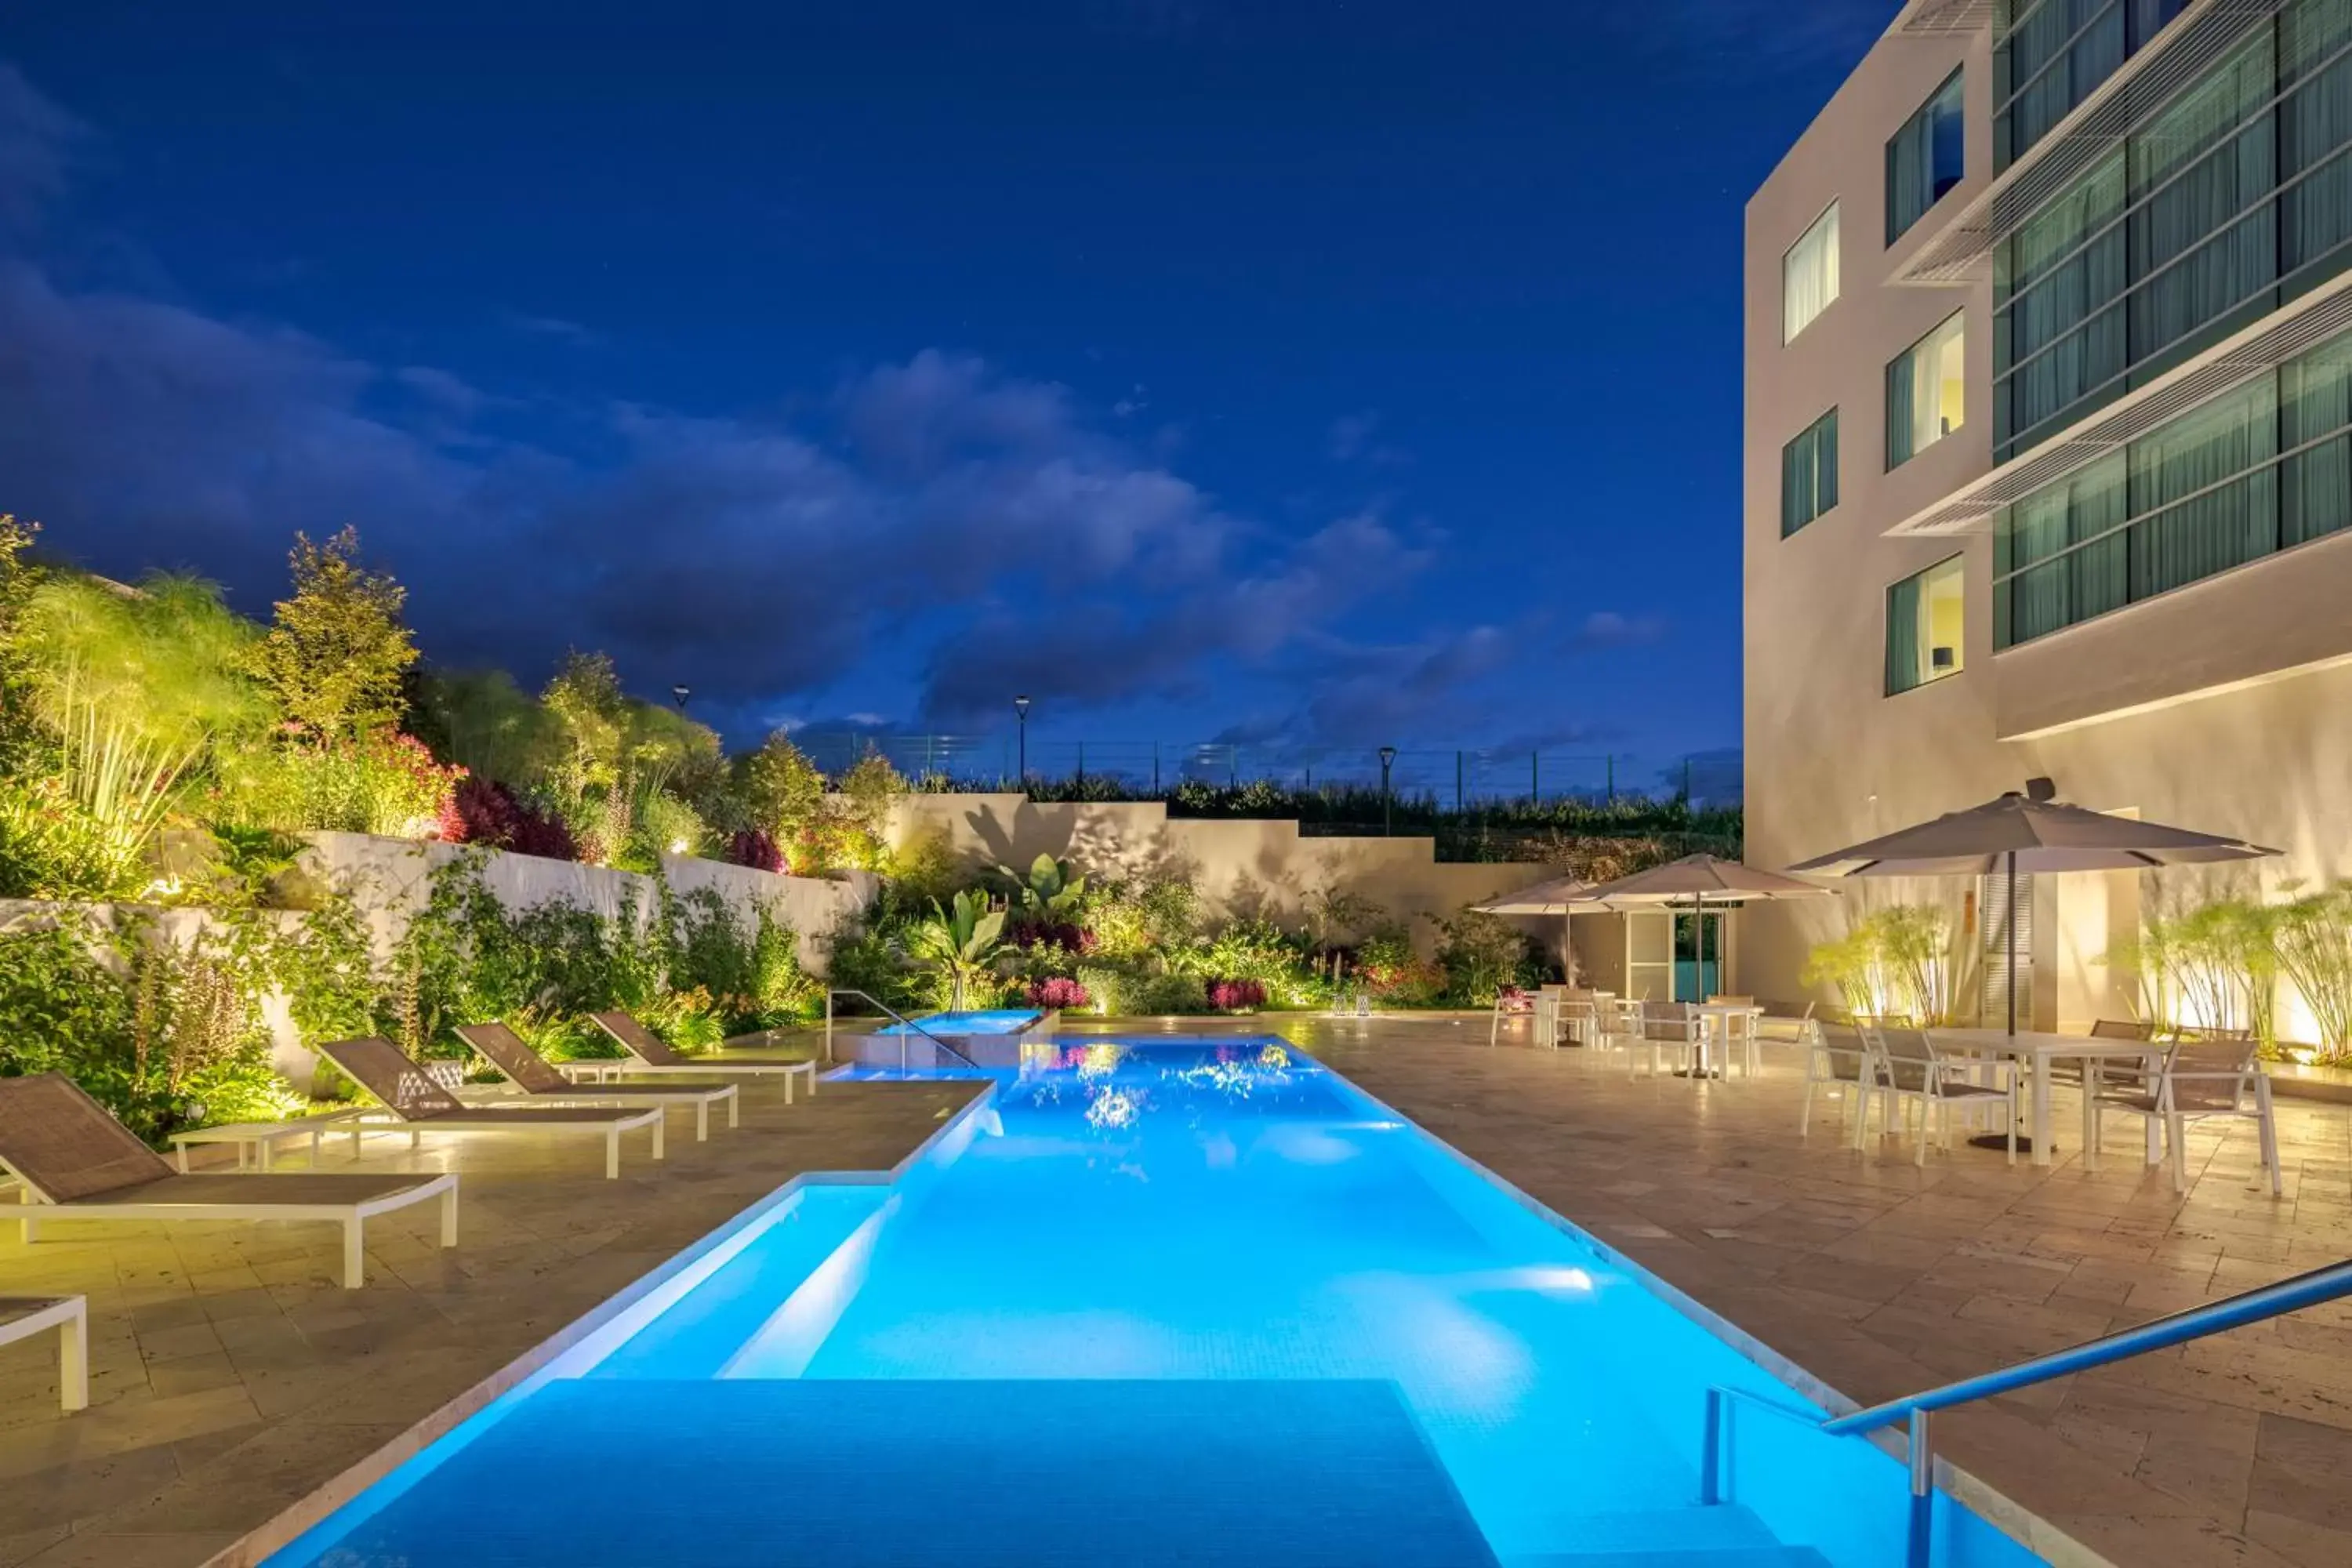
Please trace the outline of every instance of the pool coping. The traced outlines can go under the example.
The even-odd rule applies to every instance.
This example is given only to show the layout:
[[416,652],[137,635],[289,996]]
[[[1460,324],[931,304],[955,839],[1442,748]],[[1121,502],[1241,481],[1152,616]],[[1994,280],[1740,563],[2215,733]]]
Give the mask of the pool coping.
[[[1861,1409],[1859,1403],[1616,1247],[1580,1226],[1310,1053],[1293,1046],[1372,1105],[1416,1130],[1461,1164],[1486,1179],[1537,1217],[1571,1237],[1613,1268],[1633,1277],[1648,1291],[1796,1393],[1840,1416]],[[1937,1454],[1933,1462],[1935,1482],[1946,1494],[2054,1568],[2123,1568],[1980,1479]],[[1891,1428],[1859,1435],[1898,1463],[1907,1461],[1907,1438],[1899,1439]]]
[[887,1170],[803,1172],[740,1211],[521,1354],[443,1404],[389,1441],[205,1560],[202,1568],[257,1568],[443,1438],[612,1325],[706,1258],[793,1200],[806,1187],[824,1185],[892,1185],[994,1104],[995,1085],[974,1096]]

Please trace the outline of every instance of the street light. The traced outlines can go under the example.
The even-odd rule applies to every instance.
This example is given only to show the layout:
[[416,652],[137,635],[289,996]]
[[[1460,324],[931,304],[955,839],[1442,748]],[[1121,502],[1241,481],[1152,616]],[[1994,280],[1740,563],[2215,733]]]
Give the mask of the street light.
[[683,683],[673,684],[671,691],[676,705],[681,713],[685,712],[690,694],[689,687]]
[[1031,705],[1032,699],[1025,694],[1016,696],[1013,702],[1018,719],[1019,740],[1018,761],[1018,775],[1025,789],[1027,775],[1025,759],[1025,729],[1026,716]]
[[1378,750],[1381,769],[1381,789],[1383,800],[1383,836],[1392,835],[1391,776],[1392,765],[1397,754],[1397,749],[1391,745],[1385,745]]

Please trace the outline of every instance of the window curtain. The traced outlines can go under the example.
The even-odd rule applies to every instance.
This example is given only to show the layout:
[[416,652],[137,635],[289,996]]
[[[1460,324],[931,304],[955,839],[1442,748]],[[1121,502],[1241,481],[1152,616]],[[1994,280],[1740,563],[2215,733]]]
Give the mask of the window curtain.
[[1962,76],[1957,69],[1886,144],[1886,242],[1891,245],[1915,224],[1961,175]]
[[1783,258],[1784,342],[1791,341],[1839,295],[1839,221],[1837,206],[1833,204]]
[[2130,149],[2131,191],[2140,202],[2128,221],[2133,274],[2143,280],[2129,315],[2130,357],[2137,364],[2271,286],[2277,279],[2277,226],[2264,200],[2276,185],[2276,136],[2266,104],[2275,79],[2273,40],[2266,31],[2132,140]]
[[2280,469],[2280,542],[2285,547],[2334,532],[2352,521],[2352,338],[2324,346],[2281,369],[2280,440],[2283,450],[2316,443],[2286,460]]
[[1996,575],[2009,574],[2004,594],[1995,596],[1999,646],[2013,646],[2121,605],[2127,598],[2126,537],[2116,531],[2126,520],[2123,458],[2102,458],[2069,479],[2025,499],[2008,510],[1996,534]]
[[2123,161],[2118,155],[2105,162],[2011,237],[2005,249],[2001,321],[2007,355],[2000,439],[2030,430],[2086,394],[2115,380],[2125,368],[2124,295],[2127,286],[2126,230],[2120,222],[2125,185]]
[[1908,690],[1921,684],[1923,606],[1922,600],[1923,577],[1913,576],[1893,584],[1887,590],[1885,626],[1885,690],[1888,696]]
[[2135,443],[2129,453],[2129,506],[2133,517],[2129,587],[2132,599],[2146,597],[2234,566],[2277,548],[2279,472],[2273,465],[2249,474],[2246,470],[2278,455],[2277,382],[2267,378]]
[[2345,153],[2352,139],[2352,58],[2329,59],[2352,42],[2352,0],[2305,0],[2284,13],[2280,21],[2280,80],[2291,91],[2279,114],[2280,181],[2294,181],[2284,195],[2279,218],[2286,272],[2320,260],[2352,238],[2352,156]]
[[1918,350],[1908,351],[1888,365],[1886,373],[1885,403],[1886,468],[1891,470],[1909,459],[1914,451],[1915,404],[1915,362]]
[[1838,412],[1833,409],[1814,428],[1813,454],[1815,465],[1816,516],[1834,509],[1838,503]]

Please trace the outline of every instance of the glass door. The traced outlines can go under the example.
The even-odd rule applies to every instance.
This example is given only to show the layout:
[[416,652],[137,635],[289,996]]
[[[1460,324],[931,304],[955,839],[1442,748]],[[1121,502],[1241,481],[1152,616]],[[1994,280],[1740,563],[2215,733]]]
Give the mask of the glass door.
[[1674,916],[1674,1001],[1701,1002],[1720,992],[1723,925],[1728,911],[1707,910],[1678,913]]

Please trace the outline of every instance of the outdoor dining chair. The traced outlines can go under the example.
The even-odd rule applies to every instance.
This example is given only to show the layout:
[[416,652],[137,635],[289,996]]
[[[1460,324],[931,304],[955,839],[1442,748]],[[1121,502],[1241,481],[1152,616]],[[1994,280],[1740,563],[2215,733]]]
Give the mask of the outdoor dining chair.
[[[1967,1113],[1999,1106],[2004,1110],[2008,1163],[2015,1164],[2020,1105],[2017,1064],[2011,1059],[1946,1049],[1937,1046],[1924,1030],[1906,1026],[1886,1026],[1873,1025],[1860,1030],[1872,1053],[1870,1093],[1885,1097],[1885,1131],[1893,1131],[1894,1112],[1898,1106],[1916,1106],[1918,1119],[1918,1135],[1914,1163],[1924,1165],[1930,1137],[1940,1138],[1948,1149],[1955,1107]],[[1979,1075],[1990,1076],[1994,1083],[1982,1082]]]
[[1634,1065],[1646,1055],[1651,1077],[1660,1076],[1662,1058],[1670,1061],[1678,1057],[1687,1065],[1703,1043],[1702,1023],[1691,1004],[1680,1002],[1660,1002],[1644,999],[1640,1005],[1640,1034],[1629,1054],[1628,1069],[1631,1077]]
[[2274,1196],[2283,1195],[2283,1181],[2271,1088],[2259,1058],[2259,1046],[2249,1031],[2214,1030],[2215,1037],[2179,1038],[2166,1048],[2153,1088],[2126,1085],[2094,1095],[2089,1106],[2093,1150],[2107,1112],[2119,1111],[2162,1124],[2176,1193],[2185,1193],[2188,1185],[2184,1131],[2188,1120],[2221,1116],[2252,1120],[2258,1123],[2261,1161]]
[[1811,1106],[1817,1092],[1825,1091],[1840,1102],[1841,1124],[1852,1144],[1859,1149],[1867,1120],[1867,1104],[1863,1099],[1869,1074],[1870,1051],[1862,1037],[1852,1029],[1843,1029],[1834,1037],[1808,1012],[1802,1041],[1805,1053],[1805,1077],[1800,1124],[1800,1139],[1808,1136]]

